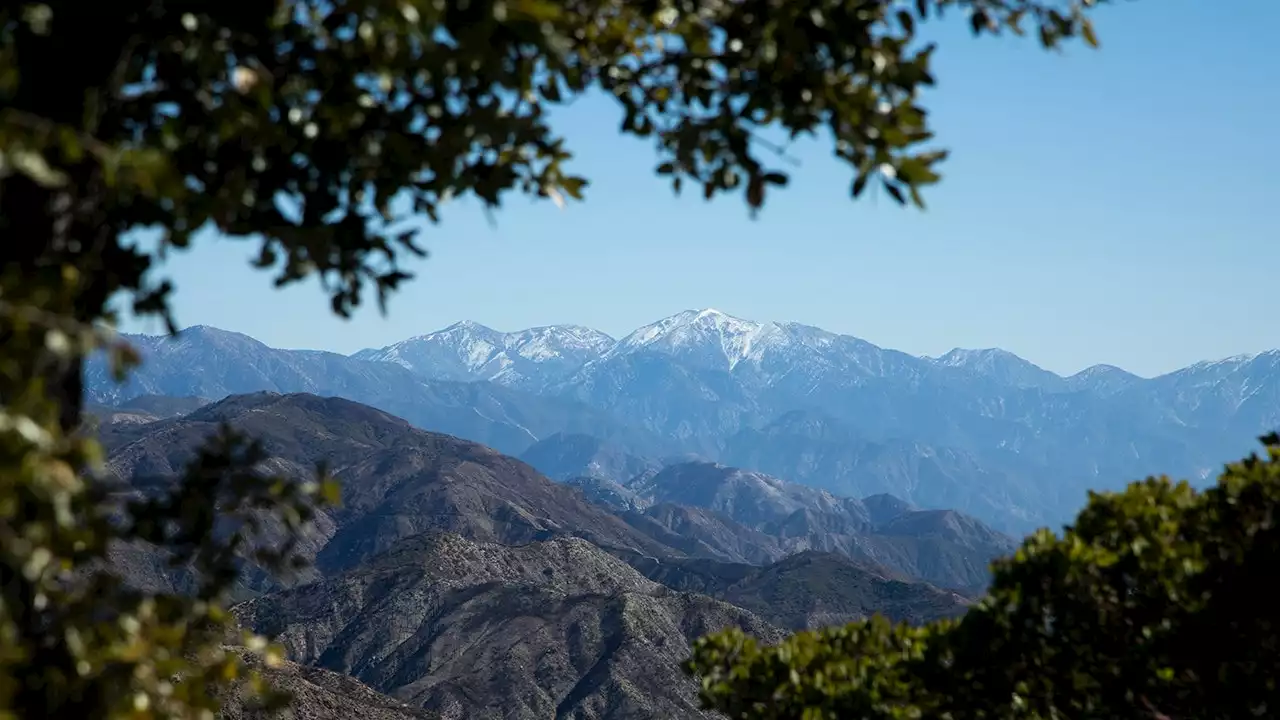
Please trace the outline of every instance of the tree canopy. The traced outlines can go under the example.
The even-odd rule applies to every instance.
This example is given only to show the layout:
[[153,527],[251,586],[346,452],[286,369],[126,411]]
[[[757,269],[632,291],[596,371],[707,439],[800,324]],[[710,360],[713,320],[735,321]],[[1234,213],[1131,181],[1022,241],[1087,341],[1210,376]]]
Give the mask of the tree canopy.
[[1045,530],[1028,537],[1014,557],[996,563],[989,595],[960,619],[917,628],[894,626],[880,618],[839,628],[799,634],[776,647],[760,647],[739,633],[727,632],[700,640],[689,668],[702,678],[703,702],[733,718],[950,718],[954,720],[1011,718],[1237,718],[1270,716],[1276,708],[1280,666],[1280,612],[1271,578],[1280,555],[1280,436],[1264,437],[1266,452],[1228,466],[1215,486],[1202,492],[1163,477],[1139,482],[1120,493],[1094,494],[1073,525],[1059,537]]
[[[916,37],[918,25],[946,11],[961,12],[976,34],[1029,31],[1050,48],[1075,37],[1096,44],[1086,12],[1097,0],[829,0],[801,3],[766,0],[460,0],[359,0],[36,2],[0,3],[0,358],[0,717],[195,717],[217,706],[217,689],[245,674],[237,656],[220,646],[232,624],[225,610],[230,582],[245,559],[275,568],[290,564],[290,547],[268,553],[255,539],[269,522],[295,532],[333,492],[332,484],[261,475],[262,448],[228,430],[211,441],[178,485],[141,498],[102,473],[100,452],[82,422],[82,362],[90,353],[108,350],[123,375],[137,358],[110,331],[121,311],[169,317],[170,284],[157,270],[163,252],[189,247],[205,227],[260,247],[257,264],[282,284],[317,276],[329,291],[334,312],[347,316],[371,289],[380,303],[407,277],[400,260],[423,253],[420,232],[403,229],[410,215],[437,219],[448,200],[468,194],[495,208],[510,191],[560,201],[582,197],[587,181],[571,174],[569,145],[548,124],[547,109],[589,91],[605,92],[623,109],[622,131],[654,142],[657,168],[675,187],[698,186],[706,198],[739,191],[752,209],[788,179],[776,149],[759,137],[766,130],[823,136],[848,168],[855,197],[874,181],[899,202],[923,205],[921,190],[937,180],[944,151],[935,144],[920,92],[933,83],[932,48]],[[192,595],[139,592],[117,581],[107,562],[112,546],[125,541],[158,544],[201,579]],[[158,249],[131,240],[138,229],[159,230]]]
[[[129,229],[158,226],[169,246],[186,247],[195,231],[208,225],[261,245],[261,263],[285,283],[315,273],[330,287],[336,312],[349,313],[367,282],[384,292],[406,277],[396,260],[422,250],[413,235],[395,232],[408,213],[436,218],[449,198],[470,194],[495,207],[510,190],[551,198],[579,198],[587,181],[569,173],[569,148],[548,124],[546,109],[595,88],[612,96],[625,112],[622,132],[654,139],[659,171],[677,185],[698,184],[706,196],[740,190],[753,207],[762,204],[768,186],[786,183],[785,165],[757,140],[758,130],[777,127],[791,136],[826,131],[836,156],[849,165],[855,195],[875,177],[898,200],[920,199],[919,190],[935,181],[945,152],[934,146],[920,92],[933,83],[932,48],[915,37],[920,22],[949,10],[965,13],[975,33],[1033,30],[1048,48],[1076,36],[1095,42],[1085,10],[1098,0],[920,0],[912,6],[886,0],[785,3],[774,0],[602,0],[560,3],[543,0],[296,0],[272,3],[128,1],[92,4],[9,2],[0,9],[0,166],[7,175],[2,219],[7,237],[46,264],[91,258],[104,265],[94,303],[118,289],[137,295],[139,312],[162,312],[169,287],[142,277],[152,258],[118,240]],[[394,198],[412,200],[397,211]]]

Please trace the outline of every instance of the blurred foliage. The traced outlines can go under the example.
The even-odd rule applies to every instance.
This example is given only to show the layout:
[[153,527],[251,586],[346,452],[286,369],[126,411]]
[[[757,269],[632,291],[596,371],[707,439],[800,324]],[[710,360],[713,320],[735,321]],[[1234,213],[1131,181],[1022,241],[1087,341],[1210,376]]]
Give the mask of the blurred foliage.
[[[180,484],[150,497],[133,494],[98,471],[98,446],[84,433],[61,429],[61,409],[42,389],[49,365],[59,365],[94,348],[107,347],[122,371],[132,353],[105,331],[70,321],[64,316],[0,302],[0,321],[5,332],[0,374],[4,403],[0,411],[0,717],[195,717],[218,708],[219,689],[246,682],[269,703],[278,701],[224,644],[231,639],[263,653],[270,665],[280,658],[261,638],[239,634],[224,605],[247,552],[262,567],[283,573],[295,558],[290,543],[257,543],[266,515],[281,521],[295,535],[311,517],[317,497],[330,486],[265,476],[255,471],[267,457],[261,447],[228,429],[208,440]],[[189,597],[141,592],[127,586],[105,566],[112,544],[138,541],[167,549],[174,565],[193,568],[199,585]]]
[[[108,331],[123,310],[162,317],[172,331],[169,282],[154,267],[167,251],[189,247],[204,228],[257,245],[259,265],[282,285],[313,276],[323,282],[337,314],[348,315],[371,287],[380,305],[407,275],[400,261],[422,253],[418,215],[437,221],[449,199],[469,195],[494,209],[510,191],[560,202],[581,197],[587,181],[568,172],[569,150],[548,125],[546,110],[595,88],[614,98],[624,112],[623,131],[655,142],[658,172],[680,187],[699,184],[705,197],[739,190],[753,211],[764,203],[767,188],[787,183],[785,150],[760,137],[765,132],[824,137],[850,169],[852,195],[859,196],[873,179],[898,202],[922,205],[921,189],[936,181],[944,152],[935,146],[919,93],[932,84],[931,48],[916,37],[918,24],[947,10],[964,14],[975,34],[1033,31],[1046,48],[1075,37],[1097,44],[1085,12],[1096,0],[828,0],[793,4],[774,0],[278,0],[120,0],[106,2],[0,0],[0,580],[0,717],[210,717],[219,687],[252,675],[221,644],[232,625],[225,610],[230,579],[244,560],[284,571],[294,560],[290,544],[263,553],[260,522],[296,532],[335,491],[330,482],[265,477],[260,447],[228,430],[211,440],[181,481],[158,496],[138,499],[113,483],[83,422],[82,361],[93,352],[109,352],[123,376],[136,357]],[[141,593],[124,585],[106,562],[113,542],[152,542],[198,572],[202,580],[190,596]],[[155,248],[130,238],[145,228],[160,234]]]
[[703,701],[732,718],[949,718],[953,720],[1012,718],[1196,718],[1201,720],[1274,716],[1280,702],[1280,603],[1276,602],[1273,573],[1280,564],[1280,436],[1263,438],[1267,452],[1228,466],[1216,486],[1201,492],[1163,477],[1133,484],[1123,493],[1092,495],[1089,504],[1060,538],[1045,530],[1028,538],[1013,558],[996,562],[991,594],[962,618],[918,628],[891,625],[880,619],[795,636],[777,647],[761,648],[740,633],[726,632],[700,640],[689,668],[702,678]]

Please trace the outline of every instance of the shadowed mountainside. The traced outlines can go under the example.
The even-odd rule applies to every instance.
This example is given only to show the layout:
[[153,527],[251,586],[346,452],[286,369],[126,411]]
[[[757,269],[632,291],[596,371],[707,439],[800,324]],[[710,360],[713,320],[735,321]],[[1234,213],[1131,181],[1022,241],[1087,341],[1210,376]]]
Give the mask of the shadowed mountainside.
[[318,522],[322,536],[315,549],[317,566],[325,572],[349,568],[393,545],[396,541],[428,530],[451,531],[475,540],[516,544],[558,535],[578,535],[604,546],[631,548],[656,553],[674,552],[642,534],[605,509],[587,502],[575,489],[546,480],[527,465],[481,445],[416,429],[401,419],[351,401],[307,395],[258,394],[229,397],[186,416],[144,425],[114,424],[100,430],[112,473],[135,482],[159,482],[175,477],[201,443],[224,421],[258,439],[272,458],[269,470],[297,477],[309,476],[322,461],[342,484],[342,507],[327,511]]

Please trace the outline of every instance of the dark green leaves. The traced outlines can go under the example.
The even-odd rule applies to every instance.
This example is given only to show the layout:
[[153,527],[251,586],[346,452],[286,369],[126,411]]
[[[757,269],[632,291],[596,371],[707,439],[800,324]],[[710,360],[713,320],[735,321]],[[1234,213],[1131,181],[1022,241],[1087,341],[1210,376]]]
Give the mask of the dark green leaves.
[[699,676],[703,701],[731,718],[789,719],[830,718],[904,718],[920,712],[909,673],[913,662],[919,662],[932,630],[895,626],[878,616],[866,622],[814,632],[801,632],[775,647],[762,647],[735,629],[698,640],[687,667]]
[[[0,717],[186,718],[217,710],[221,694],[248,684],[262,700],[277,700],[224,644],[239,633],[225,609],[246,562],[264,571],[286,571],[297,565],[296,544],[316,508],[335,493],[332,484],[273,477],[262,472],[263,448],[228,430],[210,438],[179,481],[156,486],[142,481],[130,488],[102,472],[100,452],[90,427],[67,426],[68,408],[78,403],[57,380],[61,372],[80,373],[79,359],[104,350],[120,375],[139,358],[107,329],[79,322],[58,303],[79,283],[76,271],[65,269],[66,286],[33,286],[5,270],[0,311],[0,398],[0,613]],[[120,579],[118,553],[162,561],[166,556],[191,583],[187,594],[128,586]],[[248,637],[249,652],[272,665],[281,655],[261,638]],[[22,302],[34,296],[43,300],[39,306]]]
[[263,474],[258,468],[270,458],[260,444],[225,426],[211,436],[190,463],[182,480],[169,491],[129,503],[126,515],[128,522],[120,539],[144,542],[167,550],[175,567],[191,567],[197,580],[196,597],[204,601],[222,601],[240,574],[241,564],[246,556],[276,576],[287,575],[299,565],[296,546],[318,505],[339,503],[336,484],[320,469],[315,480],[302,481]]
[[[470,194],[495,209],[509,191],[554,199],[578,198],[585,182],[566,171],[571,153],[549,126],[544,109],[600,86],[623,106],[623,132],[655,139],[663,176],[702,185],[704,197],[740,191],[755,212],[779,177],[785,150],[761,139],[762,133],[825,134],[855,177],[855,197],[875,174],[891,198],[920,205],[920,190],[937,181],[943,154],[924,146],[933,137],[921,99],[934,80],[930,48],[916,42],[917,24],[953,5],[967,13],[976,31],[994,33],[1026,16],[1037,22],[1047,47],[1077,35],[1096,42],[1082,2],[1059,0],[921,0],[913,10],[888,1],[811,3],[674,1],[549,3],[540,1],[445,3],[416,0],[302,1],[253,5],[195,2],[173,7],[129,0],[80,23],[57,21],[79,11],[65,1],[35,4],[1,17],[3,77],[15,80],[0,86],[0,166],[51,186],[70,180],[76,193],[91,193],[83,220],[111,238],[142,225],[162,228],[176,246],[186,246],[191,233],[209,223],[232,235],[261,238],[260,267],[270,268],[281,285],[319,274],[339,314],[349,314],[372,285],[380,302],[405,277],[400,259],[421,253],[414,237],[388,232],[411,212],[437,219],[450,199]],[[54,57],[51,32],[59,47],[79,47],[92,71],[71,80]],[[118,274],[108,291],[144,292],[141,273]],[[163,296],[153,294],[139,309],[165,312]]]
[[[848,3],[831,0],[815,3],[780,4],[759,0],[733,3],[677,3],[667,10],[656,11],[652,21],[638,11],[659,4],[637,4],[631,27],[649,21],[655,24],[622,44],[636,47],[642,58],[606,59],[602,82],[622,104],[628,120],[623,130],[646,136],[654,134],[663,159],[659,174],[684,176],[703,184],[705,197],[738,189],[722,180],[727,168],[740,168],[751,178],[777,158],[777,149],[755,142],[764,130],[782,128],[791,137],[824,129],[834,139],[836,154],[855,174],[853,194],[857,198],[872,175],[879,176],[888,195],[903,204],[908,200],[923,207],[920,191],[939,179],[937,167],[946,154],[922,147],[933,136],[920,101],[922,92],[933,84],[932,48],[915,42],[916,23],[949,6],[962,6],[976,33],[994,33],[1032,15],[1045,31],[1049,45],[1081,33],[1087,39],[1093,35],[1083,14],[1084,4],[942,0],[933,3],[920,1],[914,14],[889,2]],[[645,40],[657,30],[657,12],[666,12],[664,29],[681,39],[658,48]],[[764,196],[758,181],[744,184],[749,207],[758,208]]]

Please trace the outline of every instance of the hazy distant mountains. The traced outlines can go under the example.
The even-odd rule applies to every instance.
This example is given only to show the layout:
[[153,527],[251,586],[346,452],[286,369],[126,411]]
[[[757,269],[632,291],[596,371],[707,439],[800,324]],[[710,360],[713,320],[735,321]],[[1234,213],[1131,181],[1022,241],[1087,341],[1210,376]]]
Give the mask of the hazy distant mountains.
[[350,399],[387,411],[418,426],[463,437],[508,452],[517,452],[556,432],[588,432],[603,438],[613,438],[647,452],[664,452],[666,441],[615,420],[611,414],[569,400],[547,398],[489,382],[428,381],[395,363],[363,361],[328,352],[273,349],[245,335],[197,325],[182,332],[178,338],[129,336],[146,361],[124,386],[114,384],[104,362],[91,362],[86,372],[89,401],[112,407],[141,396],[196,397],[218,399],[234,394],[261,392],[307,392]]
[[1084,501],[1086,488],[1114,488],[1148,474],[1164,472],[1199,479],[1214,476],[1221,464],[1253,448],[1255,436],[1280,426],[1280,352],[1201,363],[1158,378],[1144,379],[1110,366],[1096,366],[1065,379],[1003,350],[955,350],[939,358],[920,358],[802,324],[748,322],[713,310],[684,312],[636,330],[620,340],[577,326],[553,326],[505,334],[470,322],[348,357],[333,353],[275,350],[242,335],[198,326],[173,339],[133,338],[149,360],[128,387],[114,387],[100,367],[89,368],[91,399],[110,406],[141,395],[218,398],[253,391],[307,392],[351,398],[400,416],[421,427],[464,437],[525,458],[554,477],[593,476],[624,483],[639,467],[661,468],[677,455],[716,461],[853,497],[890,493],[921,507],[960,509],[1014,532],[1067,520]]

